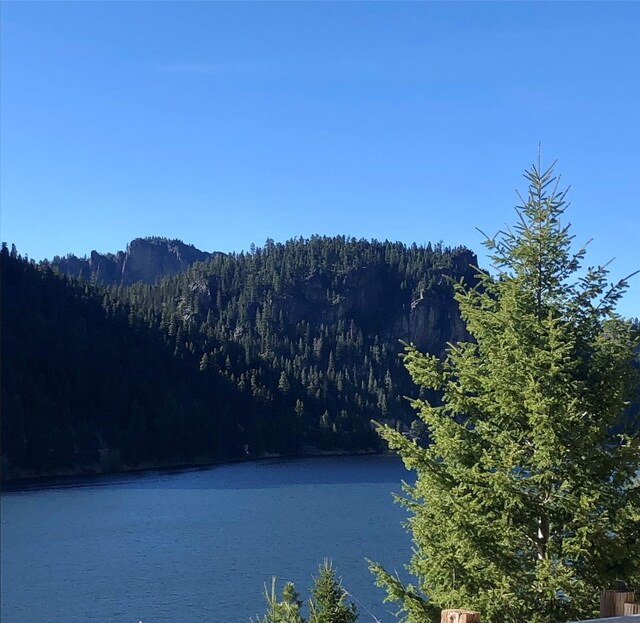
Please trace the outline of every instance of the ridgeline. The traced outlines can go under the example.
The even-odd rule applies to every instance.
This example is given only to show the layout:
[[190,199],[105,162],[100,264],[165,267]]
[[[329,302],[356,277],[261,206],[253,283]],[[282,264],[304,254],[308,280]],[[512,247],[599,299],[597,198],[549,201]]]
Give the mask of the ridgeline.
[[398,356],[403,339],[433,353],[442,353],[447,343],[467,336],[453,296],[452,281],[474,280],[476,257],[467,249],[321,237],[273,243],[240,254],[204,253],[177,241],[154,238],[133,241],[126,251],[113,255],[92,254],[90,260],[71,257],[38,263],[23,260],[14,248],[2,250],[2,475],[7,479],[30,475],[106,471],[144,466],[192,464],[276,454],[375,451],[382,448],[370,420],[393,422],[398,428],[409,427],[416,417],[404,396],[416,392]]

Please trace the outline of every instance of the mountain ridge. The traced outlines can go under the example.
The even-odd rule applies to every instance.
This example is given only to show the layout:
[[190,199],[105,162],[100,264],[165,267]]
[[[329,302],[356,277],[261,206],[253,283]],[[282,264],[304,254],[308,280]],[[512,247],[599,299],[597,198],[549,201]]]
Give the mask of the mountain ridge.
[[69,276],[97,282],[106,285],[129,285],[138,281],[151,284],[159,279],[185,271],[195,262],[207,260],[213,254],[197,249],[193,244],[187,244],[180,240],[153,236],[136,238],[129,242],[125,250],[120,250],[115,253],[101,253],[93,249],[88,257],[81,258],[73,254],[69,254],[65,257],[55,256],[48,265]]

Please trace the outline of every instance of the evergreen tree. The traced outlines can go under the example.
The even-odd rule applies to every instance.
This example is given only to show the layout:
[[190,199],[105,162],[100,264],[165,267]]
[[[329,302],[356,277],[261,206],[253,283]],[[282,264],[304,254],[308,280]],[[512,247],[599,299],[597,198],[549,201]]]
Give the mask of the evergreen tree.
[[416,546],[408,568],[418,579],[418,586],[406,586],[374,562],[372,568],[391,601],[399,601],[405,621],[415,623],[439,619],[440,608],[455,607],[479,610],[487,623],[550,623],[589,617],[595,613],[600,592],[619,577],[640,589],[640,487],[637,476],[640,465],[639,439],[625,433],[622,415],[636,379],[632,353],[638,342],[629,325],[614,313],[616,303],[627,287],[626,279],[609,286],[605,266],[579,271],[586,249],[572,253],[569,227],[561,224],[566,192],[560,192],[552,167],[543,172],[539,163],[524,174],[530,187],[517,212],[518,224],[486,241],[496,274],[479,274],[480,287],[457,286],[456,298],[474,341],[451,345],[443,361],[406,346],[405,364],[417,385],[440,392],[440,399],[412,401],[430,436],[431,444],[425,449],[386,426],[380,433],[418,475],[415,486],[405,486],[406,498],[401,500],[411,513],[409,525]]
[[276,591],[276,577],[272,579],[271,593],[265,590],[265,596],[268,606],[267,612],[263,618],[258,618],[255,623],[304,623],[301,613],[302,603],[293,583],[289,582],[285,585],[282,591],[281,599],[278,599]]
[[336,572],[329,560],[325,560],[319,568],[319,574],[311,591],[312,596],[309,606],[310,612],[309,623],[354,623],[357,618],[356,607],[354,603],[345,604],[346,592],[340,580],[336,578]]
[[[354,623],[357,618],[356,608],[354,604],[345,605],[345,599],[347,594],[330,561],[326,560],[319,567],[319,575],[314,581],[309,602],[309,615],[308,623]],[[276,590],[276,577],[272,581],[271,592],[265,590],[265,597],[268,606],[267,613],[261,618],[257,618],[256,623],[306,623],[301,613],[302,603],[293,583],[289,582],[284,586],[279,600]]]

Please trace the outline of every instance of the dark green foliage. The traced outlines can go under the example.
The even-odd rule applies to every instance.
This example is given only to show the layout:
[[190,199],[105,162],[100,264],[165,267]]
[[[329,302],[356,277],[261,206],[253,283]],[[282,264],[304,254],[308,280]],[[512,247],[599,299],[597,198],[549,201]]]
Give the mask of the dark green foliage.
[[71,471],[97,466],[107,471],[140,464],[175,463],[236,457],[244,438],[238,428],[245,420],[244,412],[251,407],[233,384],[216,372],[198,375],[194,354],[176,358],[174,346],[157,326],[147,326],[126,304],[114,305],[96,289],[3,253],[1,258],[2,318],[2,436],[3,478],[29,473]]
[[270,241],[251,253],[219,254],[181,274],[153,286],[139,283],[127,288],[113,287],[109,290],[112,300],[132,304],[150,324],[157,323],[170,335],[176,335],[176,354],[197,353],[200,364],[226,377],[254,402],[255,425],[247,432],[250,453],[378,449],[378,441],[369,424],[372,419],[412,420],[413,416],[402,396],[409,387],[409,378],[397,360],[398,337],[404,337],[401,319],[409,317],[412,303],[423,297],[441,312],[424,339],[440,351],[455,333],[464,332],[453,299],[453,287],[448,277],[473,276],[469,263],[475,259],[467,250],[422,247],[348,239],[316,237],[279,244]]
[[[100,286],[99,273],[90,274],[90,283],[62,276],[45,263],[38,266],[4,250],[2,257],[2,390],[3,474],[76,470],[92,464],[111,469],[138,464],[184,463],[241,457],[269,452],[292,454],[317,451],[350,451],[378,449],[380,442],[370,425],[370,419],[409,422],[415,418],[402,396],[410,391],[410,378],[397,359],[398,338],[410,338],[442,352],[447,341],[465,334],[453,298],[452,281],[472,274],[473,254],[463,249],[432,248],[340,238],[315,238],[276,244],[271,241],[250,253],[212,255],[208,260],[156,284]],[[410,319],[419,314],[426,320],[413,331]]]
[[280,599],[278,599],[276,589],[276,579],[275,576],[272,580],[271,592],[265,591],[265,599],[268,605],[267,613],[261,618],[257,618],[257,623],[303,623],[304,621],[301,613],[302,603],[293,583],[289,582],[285,584]]
[[381,433],[402,456],[407,467],[417,471],[417,484],[405,488],[415,549],[409,568],[418,579],[417,587],[406,587],[376,564],[372,566],[391,601],[399,601],[407,622],[438,621],[441,607],[478,609],[487,623],[548,623],[589,618],[596,613],[600,591],[620,577],[640,589],[640,484],[640,444],[626,426],[624,412],[639,377],[632,361],[639,342],[630,325],[614,314],[615,304],[628,285],[625,280],[611,286],[603,266],[578,272],[586,250],[572,253],[568,227],[561,225],[565,203],[551,169],[542,172],[539,165],[526,173],[530,190],[518,212],[518,224],[488,242],[496,274],[480,274],[480,288],[461,283],[455,295],[473,340],[451,345],[444,360],[407,346],[405,363],[417,385],[442,392],[441,403],[418,398],[413,403],[432,440],[425,450],[387,426]]
[[[311,591],[311,596],[309,600],[309,614],[308,623],[355,623],[358,617],[355,604],[345,604],[347,593],[343,587],[340,579],[336,577],[336,572],[329,560],[325,560],[320,566]],[[281,598],[278,599],[276,589],[276,578],[273,577],[271,591],[265,591],[265,596],[268,606],[266,616],[257,619],[257,623],[304,623],[305,619],[302,615],[302,603],[293,583],[289,582],[284,586]]]
[[317,577],[311,591],[312,595],[309,606],[310,614],[309,623],[354,623],[357,618],[355,603],[345,604],[347,594],[338,578],[336,578],[336,573],[329,560],[325,560],[319,568]]

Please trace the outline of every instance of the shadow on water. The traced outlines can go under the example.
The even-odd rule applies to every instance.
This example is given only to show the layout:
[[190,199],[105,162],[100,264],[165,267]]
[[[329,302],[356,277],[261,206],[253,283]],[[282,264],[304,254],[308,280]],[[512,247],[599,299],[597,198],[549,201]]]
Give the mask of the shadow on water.
[[368,483],[398,483],[402,480],[414,481],[413,473],[407,472],[399,458],[394,455],[364,455],[360,456],[335,456],[304,458],[274,458],[226,464],[99,475],[78,475],[18,481],[2,484],[2,494],[15,494],[46,490],[102,488],[217,490],[261,489],[300,485],[320,485]]

